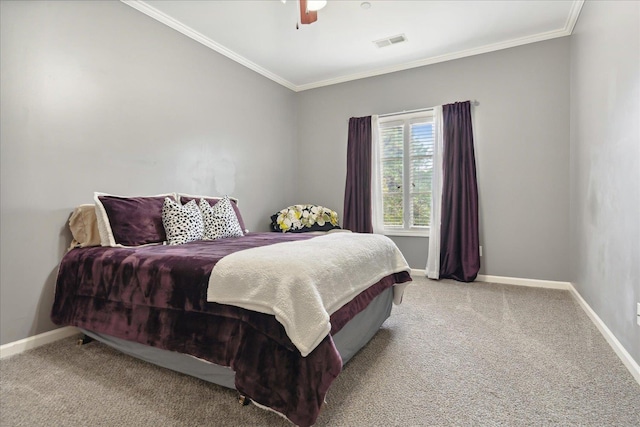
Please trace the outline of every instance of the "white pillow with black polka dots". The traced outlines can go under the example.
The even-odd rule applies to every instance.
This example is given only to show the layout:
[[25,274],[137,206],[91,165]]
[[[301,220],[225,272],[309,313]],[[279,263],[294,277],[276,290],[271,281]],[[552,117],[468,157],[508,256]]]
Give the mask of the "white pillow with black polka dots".
[[212,207],[206,200],[201,198],[199,203],[199,207],[202,213],[204,224],[204,240],[213,240],[231,237],[236,237],[243,236],[243,232],[228,196],[225,196]]
[[202,240],[204,233],[204,226],[202,214],[194,199],[185,205],[181,205],[167,197],[165,198],[162,210],[162,219],[166,234],[167,240],[169,245],[178,245],[198,240]]

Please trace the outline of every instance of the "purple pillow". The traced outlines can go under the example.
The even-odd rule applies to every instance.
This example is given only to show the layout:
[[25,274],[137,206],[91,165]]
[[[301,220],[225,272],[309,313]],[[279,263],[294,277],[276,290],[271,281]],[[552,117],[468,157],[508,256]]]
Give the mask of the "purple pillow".
[[[192,200],[196,200],[197,204],[201,198],[206,200],[212,207],[220,200],[225,197],[217,197],[199,196],[180,194],[180,204],[184,205]],[[245,224],[241,215],[239,209],[237,205],[237,199],[230,197],[229,198],[232,202],[231,204],[233,208],[241,228],[244,233],[246,229]]]
[[96,204],[96,210],[102,246],[114,246],[118,245],[129,246],[138,246],[153,243],[163,243],[166,239],[166,235],[162,220],[162,209],[165,197],[169,197],[176,201],[175,194],[169,194],[146,197],[131,197],[117,196],[100,193],[96,193],[94,197]]

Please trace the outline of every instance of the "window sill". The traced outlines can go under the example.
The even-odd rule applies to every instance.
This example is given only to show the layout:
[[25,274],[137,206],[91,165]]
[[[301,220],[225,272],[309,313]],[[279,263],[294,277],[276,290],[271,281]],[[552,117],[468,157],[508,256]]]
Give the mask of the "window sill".
[[390,236],[413,237],[417,237],[428,238],[429,236],[429,231],[414,231],[394,230],[384,230],[382,234],[386,236]]

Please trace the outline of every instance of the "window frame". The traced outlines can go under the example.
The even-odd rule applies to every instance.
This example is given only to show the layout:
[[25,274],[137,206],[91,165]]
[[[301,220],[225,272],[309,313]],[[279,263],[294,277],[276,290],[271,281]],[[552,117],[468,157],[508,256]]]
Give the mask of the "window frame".
[[383,202],[382,211],[383,218],[378,219],[383,226],[383,235],[396,236],[429,237],[430,231],[430,226],[414,226],[410,225],[412,204],[411,191],[411,124],[430,122],[434,128],[434,145],[435,143],[435,109],[431,108],[414,112],[380,116],[378,118],[378,127],[377,131],[379,136],[379,161],[378,168],[380,172],[378,179],[382,182],[383,166],[383,157],[384,143],[382,139],[382,129],[387,125],[386,127],[392,127],[391,123],[403,122],[403,184],[403,226],[394,226],[384,225],[384,196],[381,184],[380,189],[380,200]]

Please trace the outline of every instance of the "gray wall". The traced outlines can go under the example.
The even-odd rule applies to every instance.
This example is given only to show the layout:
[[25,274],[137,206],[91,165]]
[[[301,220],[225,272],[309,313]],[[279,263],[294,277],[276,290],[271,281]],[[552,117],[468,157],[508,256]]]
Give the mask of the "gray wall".
[[[640,328],[635,325],[635,303],[640,300],[639,244],[640,180],[639,3],[586,2],[573,36],[294,94],[119,2],[1,2],[0,8],[1,121],[0,126],[0,344],[13,341],[54,328],[49,319],[56,268],[71,238],[65,225],[73,206],[90,202],[93,190],[125,194],[151,194],[170,191],[237,195],[249,229],[266,230],[265,217],[290,203],[311,202],[331,207],[342,213],[348,118],[425,107],[468,99],[480,101],[473,109],[479,188],[483,274],[555,280],[570,280],[636,360],[640,360]],[[427,254],[427,238],[394,237],[413,268],[424,268]]]
[[572,280],[575,287],[636,361],[640,363],[640,327],[636,323],[636,305],[640,300],[640,2],[585,2],[571,41],[571,169],[571,232]]
[[267,230],[266,217],[289,202],[288,196],[295,192],[296,135],[295,124],[295,93],[220,55],[120,2],[1,2],[1,7],[1,114],[0,155],[1,162],[0,341],[4,344],[54,328],[49,318],[57,266],[71,238],[65,224],[74,205],[92,202],[93,191],[132,195],[174,191],[216,195],[227,191],[238,198],[248,228]]
[[[330,206],[342,213],[346,168],[347,126],[349,117],[388,113],[468,100],[477,100],[480,104],[472,109],[474,125],[480,208],[480,235],[483,252],[481,274],[564,281],[569,281],[569,173],[569,38],[561,38],[486,54],[302,92],[298,97],[299,130],[298,199]],[[394,238],[413,268],[425,269],[429,239],[413,237]]]

